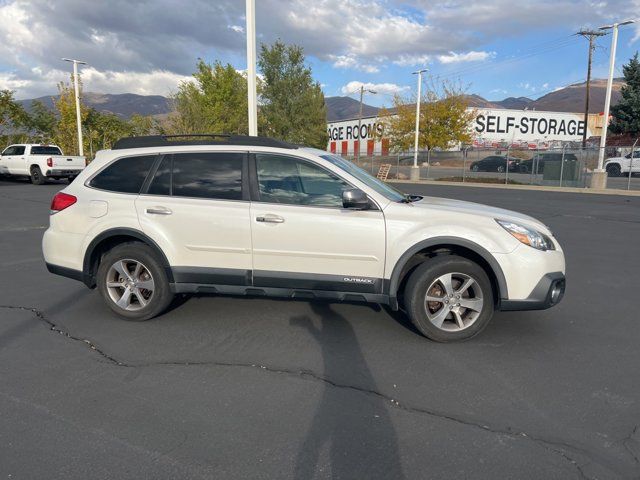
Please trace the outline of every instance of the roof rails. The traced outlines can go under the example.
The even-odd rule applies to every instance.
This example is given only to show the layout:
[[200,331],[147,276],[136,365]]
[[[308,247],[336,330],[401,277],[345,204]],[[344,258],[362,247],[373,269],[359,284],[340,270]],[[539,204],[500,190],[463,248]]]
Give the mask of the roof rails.
[[119,139],[111,148],[115,150],[139,148],[156,147],[198,145],[229,145],[270,147],[292,149],[297,149],[298,146],[287,142],[266,137],[225,134],[184,134],[182,135],[161,135],[130,137]]

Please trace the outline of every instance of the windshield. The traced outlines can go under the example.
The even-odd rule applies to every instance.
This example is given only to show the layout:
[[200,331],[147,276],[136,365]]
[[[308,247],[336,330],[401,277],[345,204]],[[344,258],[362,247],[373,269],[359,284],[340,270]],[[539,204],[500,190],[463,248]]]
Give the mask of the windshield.
[[54,146],[32,146],[31,149],[31,154],[34,155],[62,155],[62,154],[59,148]]
[[406,195],[402,193],[390,185],[372,176],[361,168],[337,155],[329,154],[324,154],[319,156],[345,171],[388,199],[395,202],[399,202],[406,199]]

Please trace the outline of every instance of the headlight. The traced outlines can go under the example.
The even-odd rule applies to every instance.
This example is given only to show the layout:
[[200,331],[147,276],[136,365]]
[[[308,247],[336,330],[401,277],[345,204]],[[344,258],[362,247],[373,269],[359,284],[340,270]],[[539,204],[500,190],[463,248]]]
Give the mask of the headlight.
[[520,242],[542,251],[551,250],[556,250],[553,241],[546,235],[540,232],[519,224],[508,221],[496,219],[496,222]]

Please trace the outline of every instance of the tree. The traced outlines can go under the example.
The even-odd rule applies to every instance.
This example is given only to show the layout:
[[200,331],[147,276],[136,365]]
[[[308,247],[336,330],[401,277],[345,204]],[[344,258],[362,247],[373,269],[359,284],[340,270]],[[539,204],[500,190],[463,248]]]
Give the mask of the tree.
[[640,134],[640,62],[637,51],[634,56],[630,59],[629,63],[623,66],[623,73],[626,84],[622,87],[621,92],[622,97],[618,103],[612,107],[611,112],[613,118],[609,127],[613,133],[622,134],[628,133],[634,135]]
[[225,133],[248,134],[247,109],[247,82],[245,77],[230,64],[224,65],[216,61],[212,66],[199,59],[196,71],[193,75],[195,82],[182,82],[177,93],[173,98],[174,111],[164,123],[162,128],[165,133],[185,134],[192,133]]
[[28,128],[34,137],[43,142],[50,142],[54,138],[57,122],[56,116],[45,104],[37,100],[31,102],[31,107],[27,122]]
[[[57,145],[67,154],[78,154],[79,150],[78,145],[75,94],[73,85],[60,82],[58,85],[59,97],[53,101],[57,112],[58,121],[55,129],[54,140]],[[86,125],[86,121],[89,114],[89,110],[81,100],[80,104],[82,125]],[[88,138],[83,138],[85,150],[88,150]],[[79,82],[80,93],[82,90],[82,83]],[[73,82],[73,75],[70,81]]]
[[260,90],[260,104],[259,114],[261,121],[260,129],[262,134],[288,141],[325,149],[328,139],[326,128],[326,108],[323,93],[319,83],[313,80],[310,67],[306,66],[303,49],[295,45],[287,45],[277,40],[272,46],[262,45],[258,64],[263,76],[262,88]]
[[21,105],[14,100],[13,96],[14,92],[10,90],[0,90],[0,135],[5,134],[10,130],[17,131],[27,123],[27,114]]
[[[461,89],[453,84],[444,82],[440,87],[435,86],[432,82],[421,100],[420,111],[420,125],[418,143],[419,149],[449,148],[458,143],[468,143],[472,141],[471,126],[475,113],[467,110],[468,104],[467,100]],[[384,127],[384,135],[389,138],[390,146],[396,151],[408,151],[414,149],[416,109],[415,98],[405,98],[399,95],[394,95],[394,114],[384,109],[379,113]]]

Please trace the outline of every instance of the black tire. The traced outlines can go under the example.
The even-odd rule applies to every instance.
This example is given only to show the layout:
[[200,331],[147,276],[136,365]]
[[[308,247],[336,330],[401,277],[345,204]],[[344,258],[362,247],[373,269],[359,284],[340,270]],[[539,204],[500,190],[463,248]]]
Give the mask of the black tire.
[[519,167],[520,173],[529,173],[529,169],[526,165],[522,165]]
[[[173,295],[162,263],[153,249],[143,243],[133,242],[118,245],[104,255],[99,265],[97,273],[97,287],[104,301],[111,310],[126,320],[137,321],[146,321],[159,315],[166,310],[173,299]],[[150,275],[153,282],[153,292],[145,301],[149,302],[143,307],[138,303],[135,310],[131,311],[120,307],[112,297],[106,283],[110,281],[111,267],[121,260],[125,260],[141,263]],[[124,293],[125,287],[110,290],[115,296],[119,292]],[[134,294],[130,294],[131,298],[137,298]]]
[[37,185],[42,185],[45,183],[46,179],[38,166],[32,166],[30,170],[30,179],[32,184]]
[[[491,281],[482,267],[468,259],[454,255],[441,255],[427,260],[413,271],[406,285],[404,295],[405,309],[412,322],[421,333],[432,340],[440,342],[452,342],[468,340],[478,334],[487,326],[493,315],[494,309],[494,299]],[[463,296],[462,300],[481,301],[483,306],[476,311],[459,308],[459,303],[447,306],[444,302],[427,302],[426,298],[428,289],[438,288],[442,285],[437,283],[439,278],[448,274],[453,274],[451,283],[454,289],[462,285],[460,278],[466,277],[474,280],[473,291],[466,290],[467,297]],[[436,317],[439,312],[444,312],[447,318],[440,328],[429,319],[427,309],[435,308],[429,312]],[[446,308],[455,309],[468,319],[468,325],[462,327],[454,320],[454,313]],[[454,296],[451,302],[458,302],[453,291]],[[446,294],[442,294],[445,299],[449,302]],[[430,295],[440,295],[431,291]]]
[[606,167],[606,170],[609,177],[619,177],[621,174],[621,169],[619,165],[617,164],[611,164]]
[[479,170],[479,166],[477,165],[472,165],[471,170],[474,172],[478,172]]
[[499,165],[496,170],[499,173],[503,173],[505,171],[505,167],[501,165]]

